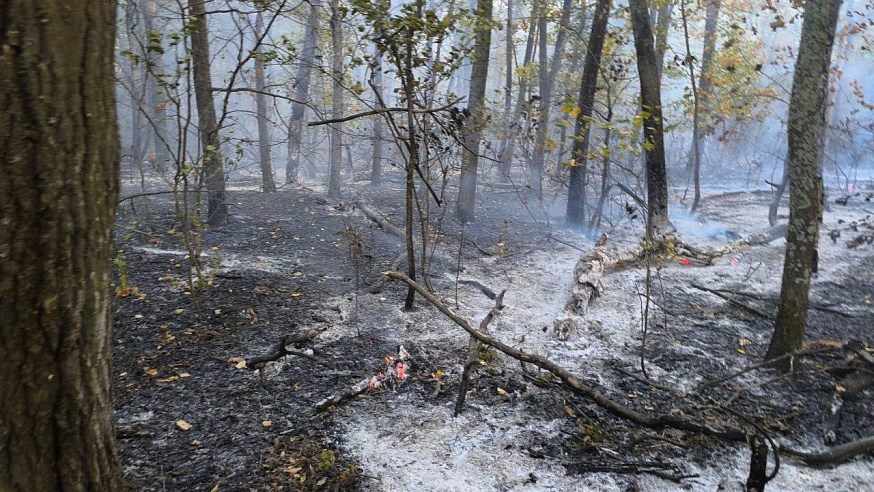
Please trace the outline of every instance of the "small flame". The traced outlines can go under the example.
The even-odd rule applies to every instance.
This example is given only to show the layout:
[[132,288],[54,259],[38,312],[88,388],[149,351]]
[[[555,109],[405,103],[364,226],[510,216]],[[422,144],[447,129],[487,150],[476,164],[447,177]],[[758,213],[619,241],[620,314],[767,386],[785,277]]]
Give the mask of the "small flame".
[[680,261],[681,264],[684,265],[688,265],[692,262],[687,258],[681,258]]

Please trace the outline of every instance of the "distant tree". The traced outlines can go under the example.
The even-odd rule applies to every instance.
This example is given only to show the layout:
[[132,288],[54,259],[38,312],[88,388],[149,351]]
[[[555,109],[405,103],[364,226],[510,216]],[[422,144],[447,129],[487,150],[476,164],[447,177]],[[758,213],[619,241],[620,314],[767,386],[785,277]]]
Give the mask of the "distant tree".
[[[343,110],[343,94],[344,90],[342,82],[343,76],[343,41],[341,20],[342,16],[339,0],[330,0],[330,7],[331,13],[330,26],[332,37],[332,113],[335,118],[339,117]],[[331,125],[329,177],[328,182],[328,196],[332,198],[338,198],[340,194],[340,186],[342,162],[342,123],[338,122]]]
[[115,0],[76,1],[63,3],[42,0],[5,0],[0,9],[0,76],[0,176],[0,352],[0,491],[119,491],[125,488],[116,450],[110,389],[111,333],[110,296],[111,234],[118,196],[119,148],[116,107],[114,55],[117,13]]
[[818,156],[823,152],[821,127],[825,124],[826,96],[831,55],[841,0],[805,1],[804,19],[793,80],[788,121],[788,163],[790,202],[790,211],[782,285],[775,328],[765,359],[784,357],[773,365],[783,371],[792,370],[793,361],[787,355],[802,347],[808,308],[811,272],[816,262],[820,222],[822,218],[823,183],[817,167]]
[[477,187],[478,158],[484,115],[485,96],[488,72],[493,4],[492,0],[479,0],[475,12],[476,23],[475,36],[468,101],[470,116],[463,131],[463,137],[464,147],[462,151],[462,164],[456,215],[463,222],[473,221],[474,216],[476,185]]
[[287,147],[288,151],[285,182],[292,183],[296,181],[299,168],[304,117],[309,96],[309,91],[312,69],[315,64],[316,48],[318,37],[318,29],[320,18],[321,0],[309,0],[309,10],[305,30],[303,47],[300,56],[294,82],[294,87],[292,95],[291,113],[289,121]]
[[570,173],[568,201],[566,211],[566,221],[569,226],[583,229],[586,220],[585,215],[586,198],[585,191],[590,129],[594,106],[597,81],[612,1],[608,0],[598,0],[594,16],[585,59],[578,103],[578,110]]
[[218,125],[212,88],[209,47],[209,34],[204,4],[203,0],[189,0],[189,11],[191,18],[190,34],[191,42],[191,60],[194,82],[194,89],[198,112],[198,126],[203,156],[203,174],[208,196],[207,223],[212,226],[225,225],[228,221],[228,205],[226,199],[225,178]]
[[[267,116],[266,86],[264,65],[263,44],[259,42],[256,46],[254,58],[255,70],[256,110],[259,144],[259,154],[262,179],[262,190],[267,193],[276,191],[276,186],[273,174],[271,159],[270,130],[269,120]],[[264,21],[262,11],[257,11],[255,21],[255,39],[260,39],[264,33]]]
[[642,110],[641,117],[643,128],[647,183],[647,239],[662,235],[668,229],[668,198],[660,83],[653,39],[653,35],[648,7],[646,0],[629,0],[630,9],[641,90],[641,100]]

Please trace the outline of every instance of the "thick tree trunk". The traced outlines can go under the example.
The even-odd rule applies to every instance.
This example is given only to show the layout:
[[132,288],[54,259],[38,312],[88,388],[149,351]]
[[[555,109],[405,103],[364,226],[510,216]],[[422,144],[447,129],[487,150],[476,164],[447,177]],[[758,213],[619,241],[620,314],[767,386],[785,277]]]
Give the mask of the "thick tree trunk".
[[198,113],[198,126],[203,156],[203,172],[208,198],[207,223],[212,226],[226,225],[228,221],[228,207],[226,199],[225,180],[218,126],[212,89],[207,18],[203,0],[189,0],[189,11],[192,21],[190,33],[191,39],[191,53],[195,95]]
[[[259,141],[259,154],[262,179],[262,190],[267,193],[276,191],[276,185],[273,175],[271,159],[270,128],[267,112],[265,89],[266,85],[265,81],[263,53],[262,43],[259,43],[256,48],[256,53],[254,57],[255,70],[256,106]],[[258,11],[256,15],[255,28],[255,39],[260,39],[264,32],[263,12]]]
[[305,104],[308,100],[311,74],[315,61],[316,46],[318,37],[318,29],[320,17],[321,0],[309,0],[310,10],[307,19],[307,23],[304,38],[304,44],[302,49],[295,79],[295,84],[292,97],[294,101],[291,105],[291,114],[288,127],[288,138],[287,147],[288,151],[285,182],[290,183],[296,182],[300,163],[301,146],[304,118],[306,108]]
[[125,489],[116,453],[110,389],[111,327],[109,287],[112,227],[118,195],[118,169],[119,149],[114,79],[114,56],[117,2],[108,0],[77,2],[72,6],[41,0],[5,0],[0,13],[0,167],[0,348],[0,491],[116,491]]
[[566,221],[569,226],[577,228],[583,228],[586,220],[585,215],[586,198],[585,193],[585,181],[587,170],[589,140],[597,81],[612,0],[598,0],[592,24],[584,66],[579,98],[578,102],[580,111],[577,115],[572,165],[570,167],[569,193],[566,211]]
[[[330,25],[332,36],[333,57],[332,66],[332,117],[339,118],[343,111],[343,97],[342,74],[343,64],[343,45],[341,19],[339,0],[330,0],[331,16]],[[328,197],[333,198],[338,198],[340,194],[340,186],[342,163],[342,123],[333,123],[331,127],[331,144],[330,165],[328,185]]]
[[[801,349],[807,316],[811,271],[817,256],[820,223],[822,216],[822,182],[817,169],[817,157],[822,152],[820,127],[825,124],[825,86],[828,82],[828,70],[841,0],[824,0],[820,2],[806,1],[802,31],[790,100],[788,124],[788,153],[790,208],[786,253],[775,329],[765,359],[780,357]],[[792,361],[789,356],[774,365],[782,370],[792,370]]]
[[665,55],[667,51],[667,41],[670,28],[673,4],[674,0],[664,0],[663,4],[659,5],[657,12],[658,16],[656,23],[656,34],[655,32],[656,42],[655,47],[658,66],[658,76],[660,81],[662,78]]
[[488,72],[489,56],[491,41],[491,24],[493,5],[492,0],[479,0],[476,12],[475,43],[473,57],[468,107],[471,114],[464,132],[464,148],[462,156],[462,164],[456,215],[460,221],[467,222],[472,221],[474,217],[478,167],[478,158],[483,120],[485,95]]
[[653,42],[653,34],[646,0],[629,0],[638,69],[640,79],[647,181],[647,237],[652,238],[662,234],[668,230],[668,198],[663,129],[662,111],[658,70]]
[[[160,50],[153,50],[147,49],[145,55],[148,62],[148,68],[147,83],[155,161],[156,171],[163,173],[171,159],[170,150],[170,133],[168,129],[167,108],[169,101],[166,96],[160,79],[165,76],[165,70],[162,63]],[[143,18],[146,35],[146,43],[151,43],[153,38],[150,33],[154,32],[161,35],[161,30],[155,24],[158,13],[158,3],[154,0],[146,0],[143,12]]]

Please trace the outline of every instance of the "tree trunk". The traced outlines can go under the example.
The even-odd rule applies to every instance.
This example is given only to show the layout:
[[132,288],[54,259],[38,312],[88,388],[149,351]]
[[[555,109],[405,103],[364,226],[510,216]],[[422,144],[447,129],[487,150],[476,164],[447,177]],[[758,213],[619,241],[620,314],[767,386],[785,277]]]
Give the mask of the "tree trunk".
[[[516,106],[513,112],[511,120],[508,124],[508,132],[501,144],[499,161],[502,182],[509,182],[511,165],[515,153],[516,139],[520,132],[522,127],[519,121],[526,101],[525,96],[528,89],[528,82],[526,77],[520,77]],[[533,57],[535,33],[537,24],[531,21],[527,38],[525,54],[523,60],[522,67],[527,67],[531,62]],[[531,12],[532,18],[536,17],[537,13],[538,2],[535,2]]]
[[[817,158],[822,149],[820,127],[825,124],[825,87],[828,83],[828,70],[841,0],[824,0],[820,2],[806,2],[802,30],[790,99],[788,123],[788,153],[790,208],[786,252],[775,330],[766,355],[766,360],[786,355],[801,348],[807,316],[811,270],[816,259],[822,208],[823,187],[817,169]],[[789,356],[773,365],[784,371],[792,369],[793,362]]]
[[700,79],[698,90],[694,92],[695,100],[695,109],[693,133],[693,170],[692,168],[694,191],[694,197],[690,212],[695,213],[699,205],[701,196],[700,183],[700,172],[702,148],[704,144],[704,137],[712,132],[709,121],[702,133],[700,112],[703,108],[705,115],[709,113],[708,108],[711,97],[712,86],[711,77],[712,62],[716,47],[718,20],[721,0],[708,0],[705,21],[705,32]]
[[[161,78],[165,76],[165,71],[161,58],[161,49],[147,49],[145,54],[148,64],[147,82],[151,124],[154,148],[155,168],[159,173],[163,173],[170,160],[170,138],[166,110],[169,103],[162,85]],[[159,41],[153,41],[152,33],[160,35],[161,31],[155,23],[159,6],[155,0],[146,0],[143,12],[144,27],[146,32],[146,47]]]
[[[339,4],[339,0],[331,0],[330,6],[331,10],[331,17],[330,24],[332,36],[333,57],[332,66],[332,117],[339,118],[343,111],[343,88],[342,83],[343,71],[343,53],[341,15]],[[329,198],[338,198],[340,194],[340,186],[342,163],[342,123],[333,123],[331,127],[331,146],[328,194]]]
[[225,225],[228,221],[228,207],[226,199],[225,182],[219,132],[212,89],[207,18],[202,0],[189,0],[189,11],[191,18],[191,52],[195,94],[198,116],[198,129],[200,137],[204,162],[203,171],[208,198],[208,209],[207,223],[211,226]]
[[586,203],[585,190],[590,132],[597,81],[612,1],[608,0],[598,0],[594,16],[585,60],[578,104],[580,111],[576,117],[575,138],[573,148],[573,158],[570,170],[569,192],[566,213],[566,221],[569,226],[582,229],[585,225],[585,209]]
[[[262,178],[262,190],[267,193],[276,191],[276,186],[272,170],[269,121],[267,117],[267,108],[265,90],[266,85],[265,81],[263,53],[262,43],[258,43],[254,58],[255,70],[256,106],[259,143],[259,153]],[[260,39],[264,32],[263,13],[259,10],[256,14],[255,27],[255,39]]]
[[292,97],[291,112],[288,129],[288,138],[287,147],[288,151],[285,183],[291,183],[296,182],[299,169],[303,126],[306,107],[305,105],[309,97],[309,90],[312,68],[314,66],[319,22],[319,10],[321,6],[321,0],[311,0],[304,38],[304,42],[295,78],[295,84]]
[[668,230],[668,198],[663,129],[662,111],[658,70],[653,41],[653,34],[646,0],[629,0],[638,69],[640,79],[647,183],[647,238],[655,238]]
[[542,199],[542,178],[545,165],[545,157],[551,148],[547,141],[549,136],[552,99],[552,95],[558,71],[562,64],[569,25],[569,20],[572,4],[572,0],[564,0],[551,64],[547,60],[547,36],[548,32],[547,9],[541,6],[539,19],[540,39],[539,65],[540,85],[540,112],[532,158],[529,170],[529,179],[528,184],[538,199]]
[[[371,186],[378,186],[381,184],[382,172],[383,150],[384,118],[381,116],[376,116],[373,122],[373,145],[371,176],[370,180]],[[382,105],[384,101],[383,86],[382,60],[383,56],[377,49],[374,55],[373,80],[373,88],[378,105]]]
[[95,0],[67,5],[41,0],[5,0],[0,9],[0,79],[3,89],[0,105],[0,197],[0,381],[0,491],[116,491],[124,489],[121,467],[117,458],[110,389],[111,335],[110,296],[111,234],[118,196],[119,148],[116,108],[114,56],[117,13],[115,0]]
[[479,0],[476,11],[475,44],[473,56],[468,107],[471,115],[464,130],[464,147],[462,157],[462,164],[456,215],[461,222],[468,222],[474,220],[475,198],[477,182],[478,158],[483,121],[485,94],[488,74],[489,54],[491,39],[491,24],[493,5],[492,0]]
[[667,50],[667,41],[670,28],[673,4],[673,0],[664,0],[660,4],[657,11],[658,17],[657,17],[655,33],[656,41],[655,47],[658,66],[658,75],[660,81],[662,79],[665,55]]

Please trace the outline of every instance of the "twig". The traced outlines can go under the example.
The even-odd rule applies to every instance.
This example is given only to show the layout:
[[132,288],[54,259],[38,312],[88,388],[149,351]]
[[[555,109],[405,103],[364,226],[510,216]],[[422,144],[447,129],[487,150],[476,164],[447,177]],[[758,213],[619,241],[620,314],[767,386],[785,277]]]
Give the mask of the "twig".
[[320,360],[305,353],[293,350],[287,348],[288,345],[296,345],[304,343],[316,338],[319,334],[327,329],[327,325],[311,330],[305,334],[288,335],[284,336],[281,341],[274,345],[267,353],[246,360],[246,367],[253,369],[257,369],[259,365],[263,364],[267,362],[275,361],[287,355],[294,355],[303,356],[322,363]]
[[702,286],[693,282],[691,286],[697,289],[711,293],[725,300],[731,304],[733,304],[761,317],[767,319],[771,319],[770,315],[755,307],[744,303],[731,296],[714,289]]
[[870,436],[865,438],[842,445],[825,449],[825,450],[818,453],[809,453],[796,450],[786,446],[780,446],[780,450],[785,453],[796,457],[800,459],[809,466],[818,467],[834,466],[845,462],[860,454],[874,452],[874,436]]
[[[467,392],[468,392],[470,383],[470,377],[473,370],[480,362],[478,351],[478,344],[477,339],[471,337],[469,342],[467,363],[465,364],[459,392],[454,411],[454,416],[458,416],[462,411]],[[481,322],[479,328],[479,332],[483,334],[487,333],[488,326],[493,319],[503,308],[503,300],[506,290],[502,290],[495,300],[495,305]]]

